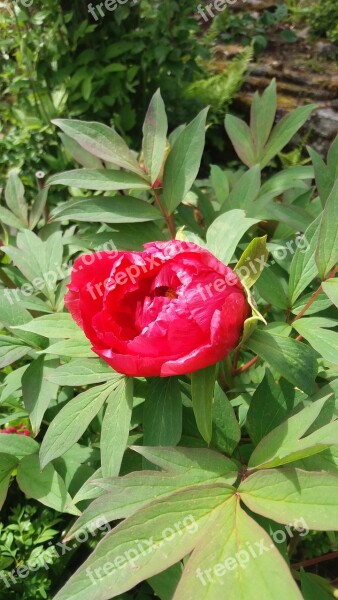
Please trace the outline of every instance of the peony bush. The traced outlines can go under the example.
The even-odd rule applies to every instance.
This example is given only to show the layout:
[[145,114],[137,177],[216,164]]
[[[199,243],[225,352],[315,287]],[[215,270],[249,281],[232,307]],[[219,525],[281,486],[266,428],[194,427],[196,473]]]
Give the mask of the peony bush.
[[[27,496],[68,516],[69,525],[62,542],[65,549],[100,530],[105,535],[74,573],[66,572],[54,600],[96,600],[148,598],[150,588],[160,600],[278,599],[315,600],[336,596],[333,577],[312,574],[306,559],[306,536],[324,535],[334,555],[338,531],[337,304],[338,140],[333,141],[326,162],[310,148],[311,163],[279,170],[278,156],[316,107],[304,105],[275,124],[277,104],[276,85],[273,81],[261,96],[254,94],[249,124],[228,114],[224,126],[240,161],[238,169],[211,165],[209,178],[198,179],[205,141],[207,109],[169,134],[167,116],[159,90],[152,99],[144,122],[142,149],[132,151],[113,128],[98,123],[63,119],[54,122],[78,168],[50,176],[31,199],[15,171],[10,174],[0,212],[4,232],[1,245],[0,336],[2,430],[0,434],[0,499],[2,506],[13,480]],[[15,571],[10,580],[1,572],[6,591],[21,574]]]

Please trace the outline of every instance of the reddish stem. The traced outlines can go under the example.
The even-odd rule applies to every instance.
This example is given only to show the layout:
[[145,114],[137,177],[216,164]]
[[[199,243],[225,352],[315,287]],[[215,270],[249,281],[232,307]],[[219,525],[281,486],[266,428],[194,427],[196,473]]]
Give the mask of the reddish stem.
[[333,560],[337,558],[338,558],[338,552],[336,551],[337,552],[332,552],[322,556],[309,559],[300,562],[292,565],[292,568],[296,568],[307,567],[323,562]]
[[[312,295],[308,302],[293,320],[292,323],[301,318],[316,299],[318,297],[322,290],[322,283],[318,288]],[[335,267],[331,272],[324,280],[325,281],[326,281],[332,278],[337,273],[338,269],[338,267]]]
[[166,221],[170,234],[172,239],[175,239],[176,235],[176,230],[174,220],[172,215],[168,215],[165,211],[160,200],[159,196],[156,191],[154,187],[153,189],[152,187],[155,199],[155,200],[160,210],[162,215]]
[[259,357],[257,356],[255,356],[255,357],[241,367],[235,370],[235,371],[234,375],[238,375],[242,373],[248,369],[256,363]]

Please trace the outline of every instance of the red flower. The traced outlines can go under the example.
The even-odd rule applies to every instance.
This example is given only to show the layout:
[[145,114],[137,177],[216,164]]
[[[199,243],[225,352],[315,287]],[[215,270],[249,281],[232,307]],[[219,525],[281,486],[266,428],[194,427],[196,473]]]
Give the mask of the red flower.
[[147,243],[143,252],[99,252],[80,257],[75,262],[65,302],[74,319],[91,342],[93,350],[118,372],[131,376],[167,376],[189,373],[215,363],[224,358],[237,344],[250,309],[241,284],[233,271],[215,258],[209,251],[189,242],[172,241]]

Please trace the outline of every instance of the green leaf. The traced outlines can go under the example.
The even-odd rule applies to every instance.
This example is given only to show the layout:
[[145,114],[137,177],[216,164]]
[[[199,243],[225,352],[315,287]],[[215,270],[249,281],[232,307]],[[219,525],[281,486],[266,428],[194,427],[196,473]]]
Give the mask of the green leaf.
[[[130,473],[123,477],[106,479],[96,482],[106,492],[95,500],[91,504],[72,527],[68,533],[66,539],[71,539],[80,529],[96,527],[99,520],[103,515],[107,522],[129,517],[141,508],[152,502],[153,498],[164,498],[173,493],[198,484],[220,483],[233,484],[237,477],[236,464],[222,456],[204,449],[180,449],[186,452],[186,456],[192,455],[192,466],[184,467],[176,472],[164,472],[146,471]],[[200,468],[193,462],[200,459],[204,467],[207,458],[208,462],[208,469]],[[217,462],[213,459],[217,456]]]
[[[199,542],[191,556],[172,600],[218,600],[225,597],[229,600],[256,598],[263,600],[282,600],[286,598],[294,600],[302,600],[302,597],[285,561],[267,533],[240,507],[238,499],[232,497],[223,505],[210,526],[204,530],[204,536]],[[211,535],[213,530],[218,535]]]
[[[56,596],[54,600],[107,600],[132,588],[141,581],[171,566],[190,553],[202,537],[206,526],[212,517],[233,493],[232,489],[221,485],[215,486],[206,486],[193,488],[175,493],[162,502],[155,502],[140,510],[118,526],[103,539],[89,558],[71,578]],[[95,586],[88,574],[88,569],[100,569],[101,577],[94,576]],[[139,540],[144,540],[144,548],[136,545]],[[103,567],[108,563],[112,566],[104,572]],[[168,529],[167,538],[162,537]],[[177,523],[177,530],[173,529]],[[125,568],[120,568],[122,563]]]
[[335,444],[338,428],[338,421],[333,421],[325,425],[316,431],[309,433],[308,431],[322,411],[325,404],[331,395],[328,395],[321,399],[314,402],[296,414],[287,419],[266,435],[258,444],[250,458],[249,467],[270,468],[289,463],[307,456],[320,452],[329,446]]
[[[17,482],[20,488],[28,498],[33,498],[43,504],[60,512],[64,511],[66,503],[71,499],[67,491],[65,485],[62,479],[55,469],[53,465],[49,465],[41,471],[40,467],[38,455],[34,454],[29,456],[25,456],[21,461],[17,470]],[[79,511],[74,508],[66,512],[78,515]]]
[[317,245],[315,251],[315,259],[321,279],[324,279],[329,273],[332,267],[336,265],[338,261],[338,230],[337,226],[338,218],[338,178],[328,199],[323,212],[318,234]]
[[52,303],[55,297],[54,291],[56,286],[56,282],[60,277],[59,273],[62,263],[63,248],[62,241],[62,233],[58,231],[54,233],[44,243],[39,237],[29,230],[24,230],[17,235],[17,248],[8,246],[3,246],[2,250],[11,258],[16,266],[33,286],[41,291]]
[[[326,580],[319,577],[311,573],[307,573],[301,568],[301,588],[304,600],[332,600],[333,596],[329,590],[326,591],[325,586],[331,586]],[[323,585],[319,584],[322,580]]]
[[61,456],[66,452],[78,441],[101,408],[112,391],[116,384],[110,382],[90,389],[80,394],[68,402],[58,413],[50,425],[43,440],[40,451],[40,459],[42,468],[52,460]]
[[1,453],[0,456],[0,510],[1,510],[5,501],[12,473],[12,471],[17,467],[18,461],[16,457],[9,454]]
[[226,264],[229,263],[239,242],[245,233],[250,227],[258,222],[258,220],[246,217],[245,212],[239,209],[233,209],[217,217],[207,231],[207,246],[210,252],[214,254],[217,258]]
[[67,135],[59,132],[59,136],[68,153],[72,156],[72,158],[82,166],[88,168],[102,169],[103,166],[101,160],[97,158],[85,150],[73,139]]
[[249,211],[260,191],[261,183],[261,171],[259,165],[255,165],[241,176],[232,189],[226,202],[226,206],[232,209],[241,209]]
[[31,349],[31,347],[27,346],[22,342],[16,338],[8,336],[0,335],[0,368],[3,368],[15,362],[27,354]]
[[173,565],[161,573],[152,577],[147,580],[150,585],[154,591],[156,596],[161,600],[172,600],[175,590],[178,584],[182,574],[183,566],[181,562],[180,562]]
[[271,160],[288,144],[296,133],[304,124],[310,115],[317,106],[313,104],[311,105],[303,106],[299,107],[284,117],[282,119],[273,130],[271,135],[264,149],[263,155],[260,163],[262,168],[268,165]]
[[0,206],[0,221],[9,227],[12,227],[19,230],[27,226],[10,211],[7,208]]
[[46,205],[48,196],[48,188],[44,186],[38,193],[32,205],[29,217],[29,227],[32,231],[38,223],[42,215]]
[[289,290],[288,294],[291,305],[293,305],[297,299],[304,290],[318,274],[318,270],[315,260],[314,254],[317,243],[319,232],[319,226],[321,218],[320,215],[308,228],[303,235],[308,247],[304,248],[303,244],[299,244],[291,262],[289,284]]
[[227,198],[229,194],[229,181],[227,175],[220,167],[216,165],[211,165],[211,181],[214,192],[218,201],[221,206]]
[[338,530],[338,514],[336,509],[338,501],[338,476],[326,473],[307,472],[297,469],[285,468],[259,471],[249,476],[240,486],[238,491],[242,500],[252,511],[274,520],[279,523],[296,525],[301,523],[305,529],[313,529],[319,531]]
[[12,329],[31,332],[45,337],[59,339],[68,337],[71,338],[82,338],[82,331],[73,320],[69,313],[59,313],[57,314],[50,314],[42,316],[30,321],[26,324],[15,327]]
[[56,119],[51,121],[72,139],[76,141],[80,146],[91,154],[105,161],[138,174],[144,177],[144,174],[134,155],[123,140],[114,129],[103,124],[92,122],[87,122],[68,119]]
[[256,288],[260,296],[269,304],[280,309],[285,310],[288,308],[287,285],[282,273],[281,269],[271,267],[271,268],[263,270],[259,279],[256,283]]
[[103,361],[93,358],[91,359],[80,359],[71,361],[46,374],[46,379],[51,382],[60,385],[73,387],[110,381],[110,382],[119,380],[122,376],[116,372]]
[[329,331],[324,327],[335,327],[338,325],[338,321],[332,321],[331,326],[329,320],[313,317],[306,317],[295,321],[293,324],[294,329],[304,338],[308,341],[311,346],[326,360],[334,364],[338,364],[338,332]]
[[244,273],[245,268],[245,273],[244,277],[246,288],[251,288],[252,286],[257,280],[261,274],[262,270],[260,264],[258,267],[257,263],[261,261],[265,264],[267,260],[269,253],[266,247],[267,235],[260,238],[254,238],[247,247],[243,253],[234,269],[235,272],[242,281],[243,277],[240,273]]
[[255,154],[255,149],[250,128],[243,120],[231,115],[226,115],[225,120],[225,129],[234,147],[237,154],[242,162],[250,168],[254,166],[257,162]]
[[32,438],[27,436],[14,434],[0,434],[0,453],[5,453],[20,459],[27,455],[30,455],[37,452],[39,449],[39,444]]
[[49,178],[46,185],[63,185],[87,190],[114,191],[128,189],[150,189],[150,184],[146,182],[143,178],[135,174],[117,170],[111,170],[103,169],[99,170],[91,169],[78,169],[60,173]]
[[247,415],[246,425],[253,443],[257,444],[272,430],[283,422],[290,414],[294,406],[295,398],[294,399],[295,392],[294,387],[283,379],[276,383],[270,371],[267,369],[263,380],[256,389],[251,399],[249,409]]
[[199,470],[210,471],[221,474],[229,470],[235,470],[228,475],[232,477],[237,470],[236,465],[229,459],[214,451],[204,448],[160,447],[132,446],[133,449],[155,465],[166,471],[174,473],[182,473],[188,470]]
[[246,342],[247,347],[266,361],[272,368],[277,370],[286,379],[298,387],[306,393],[311,394],[317,371],[316,357],[311,348],[302,343],[290,338],[260,330],[256,330]]
[[162,217],[158,210],[148,203],[142,200],[136,198],[124,196],[115,196],[114,198],[102,197],[98,197],[74,200],[64,203],[59,207],[53,211],[51,217],[53,221],[64,221],[69,220],[89,222],[122,223],[133,223],[160,220]]
[[270,135],[275,119],[277,108],[277,92],[276,81],[274,78],[270,85],[265,90],[261,97],[257,91],[254,95],[251,106],[251,110],[250,127],[252,136],[256,149],[256,157],[258,161],[261,159],[262,151]]
[[334,305],[338,308],[338,278],[334,278],[322,283],[322,288],[325,293]]
[[316,182],[317,187],[321,202],[323,207],[324,207],[328,197],[336,180],[330,176],[330,170],[320,155],[315,150],[310,147],[306,147],[308,151],[314,167]]
[[212,437],[212,406],[214,394],[216,370],[216,365],[212,365],[203,369],[196,371],[191,374],[191,391],[193,408],[196,420],[197,426],[204,440],[209,444]]
[[205,142],[205,127],[208,107],[199,113],[196,118],[183,129],[171,149],[167,158],[164,170],[163,190],[164,190],[162,202],[164,208],[168,214],[171,214],[184,198],[189,191],[197,176],[199,169]]
[[214,401],[212,407],[212,414],[213,430],[212,441],[213,445],[226,454],[231,456],[234,450],[237,446],[241,437],[241,430],[233,408],[230,402],[218,383],[216,383],[215,390]]
[[40,357],[30,363],[22,378],[22,392],[24,404],[29,415],[34,437],[38,434],[43,417],[52,399],[56,399],[58,389],[57,385],[48,381],[44,377],[46,371],[44,357]]
[[102,424],[100,445],[102,477],[112,477],[119,474],[124,453],[127,446],[131,418],[133,405],[133,379],[123,377],[114,387],[110,392],[107,398],[107,405]]
[[28,214],[28,208],[24,196],[25,191],[22,183],[16,172],[12,171],[9,176],[7,182],[5,189],[5,197],[6,203],[8,207],[21,222],[24,226],[28,224],[27,216]]
[[182,403],[181,394],[178,381],[176,377],[170,377],[166,378],[152,378],[148,385],[144,407],[143,418],[144,446],[175,446],[180,440],[182,433]]
[[52,345],[45,349],[41,350],[38,354],[51,354],[64,357],[81,358],[92,358],[93,354],[89,340],[84,335],[80,335],[76,334],[73,339],[63,340]]
[[152,98],[148,109],[143,127],[143,139],[142,146],[145,165],[151,179],[152,184],[156,181],[161,170],[164,159],[167,139],[168,123],[164,103],[159,89]]

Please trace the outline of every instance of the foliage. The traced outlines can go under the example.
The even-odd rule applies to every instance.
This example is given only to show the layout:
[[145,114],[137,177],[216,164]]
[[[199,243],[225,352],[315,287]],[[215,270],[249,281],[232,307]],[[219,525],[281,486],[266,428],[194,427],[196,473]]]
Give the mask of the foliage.
[[322,37],[326,37],[331,41],[338,44],[338,8],[337,3],[333,0],[317,0],[309,7],[308,14],[308,19],[312,30],[314,34]]
[[25,175],[30,177],[30,185],[35,171],[55,171],[65,169],[68,162],[67,154],[61,150],[50,121],[60,115],[99,120],[115,126],[121,133],[129,135],[137,145],[140,141],[139,124],[151,96],[159,85],[171,110],[170,115],[173,126],[189,118],[192,103],[182,99],[185,87],[196,78],[207,75],[198,64],[209,57],[208,49],[198,36],[199,26],[193,16],[195,2],[179,0],[173,2],[166,0],[159,5],[147,0],[136,4],[127,2],[97,21],[88,14],[87,3],[83,0],[77,0],[71,8],[55,0],[44,2],[36,1],[28,8],[19,2],[7,15],[4,9],[4,20],[1,26],[1,68],[0,73],[1,119],[0,150],[2,154],[2,169],[25,166]]
[[[167,134],[167,117],[160,92],[154,94],[144,123],[142,153],[134,154],[113,127],[74,119],[56,119],[64,140],[81,168],[51,176],[32,205],[25,200],[24,189],[16,173],[8,181],[1,213],[5,243],[2,248],[0,303],[2,329],[0,338],[2,367],[0,398],[5,426],[28,417],[34,437],[0,434],[1,472],[0,498],[4,501],[13,476],[23,492],[43,504],[65,514],[72,522],[65,541],[75,540],[80,531],[95,529],[99,518],[111,524],[112,529],[56,596],[55,600],[118,598],[145,580],[161,599],[221,598],[226,577],[228,599],[239,597],[310,599],[308,578],[295,559],[293,538],[305,536],[307,531],[338,531],[337,438],[337,277],[337,139],[331,147],[325,164],[311,151],[313,166],[294,166],[269,175],[269,165],[307,120],[314,106],[301,107],[275,124],[277,101],[274,81],[262,95],[253,97],[250,125],[229,114],[225,120],[225,129],[243,165],[236,171],[212,165],[209,180],[196,180],[203,152],[207,109],[200,112],[191,122]],[[87,338],[65,310],[63,301],[70,263],[78,253],[100,248],[140,250],[146,241],[167,239],[176,236],[206,246],[219,260],[231,265],[243,282],[252,309],[237,349],[214,367],[168,380],[128,379],[93,355]],[[333,587],[320,576],[314,584],[323,592]],[[60,202],[60,186],[67,186],[71,200]],[[154,409],[162,427],[154,423]]]
[[290,19],[289,8],[286,2],[281,2],[272,10],[265,10],[258,16],[252,12],[245,10],[239,12],[235,12],[231,10],[226,10],[216,16],[212,24],[208,33],[209,39],[215,40],[216,39],[227,43],[232,42],[253,46],[256,56],[263,52],[267,48],[269,41],[269,37],[272,31],[276,31],[280,40],[284,42],[292,43],[297,41],[297,36],[290,27]]

